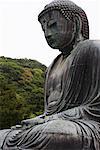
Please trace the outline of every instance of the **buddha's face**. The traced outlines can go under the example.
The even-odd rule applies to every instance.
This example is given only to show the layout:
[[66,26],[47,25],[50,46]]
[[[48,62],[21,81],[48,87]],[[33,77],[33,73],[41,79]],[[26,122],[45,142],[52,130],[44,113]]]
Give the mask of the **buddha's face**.
[[65,17],[57,10],[51,10],[53,11],[49,11],[43,15],[40,19],[40,21],[42,28],[44,32],[45,37],[49,46],[55,49],[62,49],[69,46],[74,38],[75,34],[75,26],[74,22],[68,19],[69,20],[65,19]]

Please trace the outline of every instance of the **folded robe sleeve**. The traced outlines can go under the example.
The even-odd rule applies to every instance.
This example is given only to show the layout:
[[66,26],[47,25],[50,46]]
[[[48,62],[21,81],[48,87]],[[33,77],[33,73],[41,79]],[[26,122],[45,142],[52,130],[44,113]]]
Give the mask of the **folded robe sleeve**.
[[63,81],[64,82],[63,87],[62,95],[59,107],[60,109],[57,110],[61,110],[57,112],[59,118],[72,120],[79,119],[84,119],[91,120],[100,121],[100,42],[98,41],[88,41],[88,40],[79,44],[76,48],[72,53],[71,55],[73,55],[73,61],[70,68],[68,76],[66,78],[66,73],[65,73]]

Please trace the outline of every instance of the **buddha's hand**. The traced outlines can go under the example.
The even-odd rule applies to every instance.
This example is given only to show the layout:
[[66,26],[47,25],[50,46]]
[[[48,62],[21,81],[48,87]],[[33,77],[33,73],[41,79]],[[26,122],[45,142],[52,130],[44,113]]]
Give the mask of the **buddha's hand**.
[[45,116],[45,122],[46,122],[54,120],[58,120],[59,118],[58,114],[53,114],[55,115]]
[[30,126],[33,126],[44,123],[45,122],[44,117],[45,116],[40,115],[42,116],[38,116],[34,118],[21,121],[21,123],[23,127],[28,126],[26,127]]

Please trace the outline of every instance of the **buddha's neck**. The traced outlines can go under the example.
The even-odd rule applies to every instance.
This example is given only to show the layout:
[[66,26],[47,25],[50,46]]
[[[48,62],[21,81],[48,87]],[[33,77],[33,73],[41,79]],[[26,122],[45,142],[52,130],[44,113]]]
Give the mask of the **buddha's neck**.
[[77,45],[81,40],[77,42],[75,41],[77,40],[74,40],[70,42],[70,44],[59,49],[60,53],[61,51],[63,55],[69,56],[72,51]]
[[70,55],[70,54],[73,49],[73,45],[71,43],[71,45],[60,49],[58,50],[62,52],[62,54],[67,56]]

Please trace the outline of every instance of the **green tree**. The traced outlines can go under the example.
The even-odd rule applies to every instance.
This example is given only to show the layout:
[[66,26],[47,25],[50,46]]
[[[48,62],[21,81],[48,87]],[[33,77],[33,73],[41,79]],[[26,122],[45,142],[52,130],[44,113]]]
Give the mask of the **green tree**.
[[36,116],[37,115],[42,114],[44,110],[44,74],[46,67],[37,61],[28,59],[13,59],[4,57],[0,57],[0,128],[8,128],[13,125],[20,123],[21,120]]
[[25,104],[25,100],[24,102],[23,98],[16,94],[16,89],[14,85],[8,83],[7,81],[3,80],[1,81],[0,82],[0,128],[3,128],[1,129],[6,128],[11,127],[11,126],[19,123],[24,117],[26,111]]

